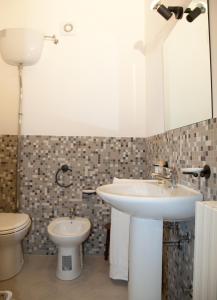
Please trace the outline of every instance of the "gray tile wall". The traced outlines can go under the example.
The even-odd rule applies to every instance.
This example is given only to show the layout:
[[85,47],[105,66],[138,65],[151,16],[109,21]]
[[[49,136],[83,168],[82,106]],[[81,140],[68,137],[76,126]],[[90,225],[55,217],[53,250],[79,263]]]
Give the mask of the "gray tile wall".
[[[211,166],[212,176],[208,181],[201,179],[201,189],[206,200],[217,199],[217,120],[213,119],[171,131],[145,139],[129,138],[109,138],[75,137],[22,136],[21,179],[20,189],[22,210],[30,214],[33,220],[32,230],[25,242],[25,249],[26,253],[51,254],[56,252],[54,245],[49,241],[46,228],[50,220],[54,217],[67,215],[70,208],[75,207],[76,213],[81,216],[88,216],[92,223],[92,231],[88,240],[85,244],[85,252],[89,254],[103,254],[106,230],[104,226],[110,219],[110,208],[96,196],[82,197],[81,189],[92,188],[111,182],[114,176],[121,178],[149,178],[152,171],[152,164],[160,159],[168,160],[170,166],[175,165],[178,169],[180,182],[198,189],[198,179],[181,174],[180,169],[184,167],[200,167],[207,163]],[[178,300],[185,300],[192,299],[186,289],[191,288],[193,263],[193,239],[188,243],[183,243],[181,248],[164,246],[164,289],[165,299]],[[167,239],[174,239],[187,233],[194,235],[194,222],[181,222],[174,227],[179,229],[174,232],[171,226],[165,226],[164,234]],[[4,136],[1,140],[1,146],[0,156],[2,161],[15,162],[15,154],[14,138],[9,137],[8,143]],[[57,169],[64,164],[68,164],[72,169],[72,173],[62,179],[64,183],[74,182],[70,188],[64,189],[56,185],[54,180]],[[8,210],[13,207],[14,196],[9,197],[1,201]],[[3,148],[4,143],[6,144],[6,152]],[[8,195],[12,192],[9,187]],[[13,177],[16,174],[12,170]]]
[[[25,250],[27,253],[42,254],[52,254],[56,252],[54,245],[49,241],[47,233],[47,224],[55,217],[68,216],[70,208],[75,207],[76,214],[80,216],[86,216],[92,221],[92,229],[91,234],[85,245],[85,252],[89,254],[103,254],[104,248],[106,231],[104,227],[110,220],[110,208],[101,200],[96,196],[85,197],[82,201],[82,189],[95,189],[101,185],[111,183],[114,177],[125,178],[143,178],[144,174],[145,158],[144,139],[130,138],[104,138],[82,137],[61,137],[39,136],[22,136],[21,179],[20,185],[21,201],[21,209],[32,217],[33,223],[31,232],[25,241]],[[71,167],[72,171],[59,178],[64,184],[73,183],[71,187],[66,189],[59,187],[55,182],[55,173],[62,164],[67,164]]]
[[[210,180],[201,179],[201,187],[200,189],[204,196],[204,200],[217,200],[217,119],[212,119],[181,128],[169,131],[164,134],[158,135],[145,139],[146,161],[146,177],[150,177],[152,163],[162,159],[168,161],[170,166],[176,166],[179,174],[179,182],[192,187],[198,190],[198,179],[188,175],[181,174],[181,168],[186,167],[200,167],[206,164],[210,165],[212,173]],[[187,300],[191,298],[187,290],[192,287],[193,267],[193,250],[194,246],[193,239],[188,243],[184,243],[181,249],[174,247],[164,247],[164,261],[168,264],[165,268],[168,272],[163,274],[166,278],[165,283],[167,286],[167,291],[165,299],[178,300]],[[172,229],[167,230],[167,238],[176,239],[177,235],[184,235],[189,232],[193,238],[194,234],[194,222],[180,222],[178,225],[179,229],[175,236]]]
[[2,210],[7,212],[15,210],[16,188],[16,177],[17,155],[17,136],[9,135],[1,135],[0,138],[0,211]]

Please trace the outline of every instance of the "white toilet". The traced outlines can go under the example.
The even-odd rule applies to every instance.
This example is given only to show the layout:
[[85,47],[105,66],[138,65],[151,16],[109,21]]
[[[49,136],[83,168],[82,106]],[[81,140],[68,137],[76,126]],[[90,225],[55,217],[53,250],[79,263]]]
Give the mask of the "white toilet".
[[31,224],[31,219],[27,214],[17,213],[0,213],[0,280],[6,280],[16,275],[20,271],[22,267],[24,262],[22,246],[22,241],[26,235]]
[[48,226],[48,233],[51,240],[57,245],[58,249],[58,258],[56,275],[59,279],[64,280],[71,280],[77,278],[81,274],[82,266],[82,242],[86,240],[89,234],[91,226],[90,221],[86,218],[75,217],[71,219],[67,217],[59,218],[52,221]]

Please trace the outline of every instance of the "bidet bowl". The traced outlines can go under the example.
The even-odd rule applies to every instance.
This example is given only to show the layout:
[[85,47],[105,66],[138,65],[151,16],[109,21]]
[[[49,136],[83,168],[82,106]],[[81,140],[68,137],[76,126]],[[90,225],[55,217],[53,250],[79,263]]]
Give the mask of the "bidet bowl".
[[88,237],[90,230],[91,225],[89,220],[86,218],[74,217],[76,218],[71,219],[67,217],[61,217],[63,218],[58,218],[53,220],[48,226],[48,233],[50,238],[56,245],[64,247],[71,247],[77,245],[79,245]]

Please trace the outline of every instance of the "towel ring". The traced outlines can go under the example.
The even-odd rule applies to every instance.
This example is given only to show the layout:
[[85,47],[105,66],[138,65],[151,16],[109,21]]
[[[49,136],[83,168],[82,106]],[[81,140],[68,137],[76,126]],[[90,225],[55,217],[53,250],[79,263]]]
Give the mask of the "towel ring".
[[55,183],[59,186],[64,188],[68,188],[74,184],[72,183],[71,183],[67,185],[65,185],[59,182],[59,176],[60,172],[61,172],[65,173],[69,171],[70,172],[72,172],[72,168],[71,170],[68,165],[62,165],[61,168],[58,169],[55,176]]

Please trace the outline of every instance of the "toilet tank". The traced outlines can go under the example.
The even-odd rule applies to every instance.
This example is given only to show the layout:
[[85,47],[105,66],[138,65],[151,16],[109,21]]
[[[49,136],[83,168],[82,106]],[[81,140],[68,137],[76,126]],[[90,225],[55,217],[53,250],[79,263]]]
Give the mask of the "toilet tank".
[[43,47],[44,38],[43,34],[39,32],[32,29],[22,28],[7,28],[9,29],[4,29],[0,31],[0,50],[3,60],[7,63],[11,65],[17,65],[21,64],[24,66],[30,66],[36,63],[40,59]]

